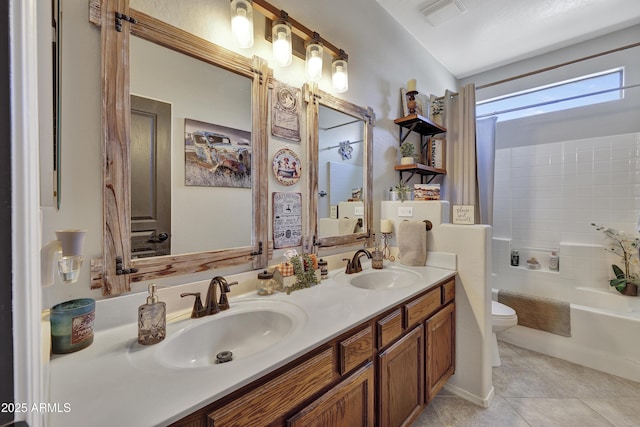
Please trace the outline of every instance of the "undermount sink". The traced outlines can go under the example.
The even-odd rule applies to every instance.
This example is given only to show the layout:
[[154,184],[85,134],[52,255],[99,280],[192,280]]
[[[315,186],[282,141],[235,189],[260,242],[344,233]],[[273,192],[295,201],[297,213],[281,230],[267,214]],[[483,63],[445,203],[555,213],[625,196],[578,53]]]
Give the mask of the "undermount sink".
[[366,270],[362,272],[351,275],[346,275],[346,280],[353,286],[360,288],[372,290],[389,290],[401,288],[418,284],[421,279],[421,275],[413,271],[396,268],[389,268],[380,270]]
[[[296,305],[281,301],[261,301],[253,300],[236,303],[227,311],[201,319],[193,319],[189,325],[169,335],[165,341],[159,344],[154,356],[161,365],[172,368],[196,368],[200,367],[232,365],[234,361],[267,351],[279,343],[295,334],[306,322],[306,313]],[[232,360],[223,362],[228,351],[232,353]]]

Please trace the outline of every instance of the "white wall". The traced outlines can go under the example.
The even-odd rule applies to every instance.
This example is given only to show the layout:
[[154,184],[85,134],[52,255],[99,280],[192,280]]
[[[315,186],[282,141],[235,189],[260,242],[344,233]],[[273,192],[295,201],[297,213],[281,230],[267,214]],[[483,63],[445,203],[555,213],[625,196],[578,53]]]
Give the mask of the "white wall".
[[[276,7],[286,10],[292,17],[317,31],[349,54],[349,91],[340,97],[359,105],[371,106],[375,112],[373,172],[374,176],[374,216],[379,219],[379,202],[382,198],[382,190],[396,183],[398,178],[393,168],[397,160],[397,129],[392,120],[402,115],[399,90],[411,78],[417,78],[419,91],[440,94],[447,88],[456,89],[456,79],[413,40],[377,3],[365,0],[338,1],[284,0],[272,2]],[[86,261],[78,284],[72,285],[56,284],[43,292],[43,306],[48,307],[58,302],[83,296],[101,299],[101,291],[89,291],[89,258],[102,257],[102,201],[100,59],[100,30],[88,22],[88,7],[85,1],[63,0],[62,127],[62,203],[59,211],[52,208],[42,208],[43,242],[53,240],[55,229],[80,228],[88,230],[85,246]],[[258,55],[270,61],[271,45],[262,38],[264,22],[256,20],[254,49],[238,50],[230,39],[228,0],[185,0],[178,3],[171,0],[134,0],[132,5],[143,12],[154,6],[162,18],[226,48],[237,51],[246,56]],[[274,78],[298,87],[305,82],[303,61],[294,57],[292,67],[274,69]],[[302,127],[303,143],[294,143],[271,137],[269,143],[269,159],[279,149],[285,147],[293,149],[306,165],[306,128],[303,117]],[[307,212],[307,167],[302,170],[303,176],[296,184],[288,187],[280,186],[269,173],[269,191],[297,191],[303,193],[303,212]],[[174,284],[211,277],[210,271],[204,273],[159,280],[158,284]],[[319,83],[320,89],[331,93],[329,66],[325,64],[325,78]],[[144,284],[134,284],[134,291],[144,291]],[[273,257],[278,260],[281,254],[277,250]],[[40,72],[49,73],[45,65]]]

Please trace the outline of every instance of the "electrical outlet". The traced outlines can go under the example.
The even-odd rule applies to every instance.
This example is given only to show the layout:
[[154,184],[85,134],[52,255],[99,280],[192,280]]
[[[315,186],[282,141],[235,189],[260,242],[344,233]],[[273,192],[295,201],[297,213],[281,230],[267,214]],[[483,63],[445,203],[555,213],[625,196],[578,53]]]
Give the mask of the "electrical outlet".
[[413,217],[413,207],[398,207],[397,214],[398,217]]

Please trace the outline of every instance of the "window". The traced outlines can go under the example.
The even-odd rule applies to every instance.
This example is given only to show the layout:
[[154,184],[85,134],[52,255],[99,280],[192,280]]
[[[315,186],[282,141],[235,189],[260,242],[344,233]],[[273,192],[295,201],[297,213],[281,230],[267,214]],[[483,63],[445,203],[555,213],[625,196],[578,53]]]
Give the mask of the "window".
[[507,95],[483,101],[477,103],[476,110],[477,118],[492,116],[497,116],[499,121],[505,121],[545,113],[570,109],[583,106],[622,99],[623,95],[623,68],[603,72],[514,93]]

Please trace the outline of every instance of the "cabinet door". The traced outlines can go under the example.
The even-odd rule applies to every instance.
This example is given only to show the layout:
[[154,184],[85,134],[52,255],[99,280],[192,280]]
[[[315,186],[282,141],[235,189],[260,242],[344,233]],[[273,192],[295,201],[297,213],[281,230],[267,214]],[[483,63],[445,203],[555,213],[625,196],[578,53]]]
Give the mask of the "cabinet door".
[[455,365],[455,303],[450,303],[449,305],[426,321],[426,354],[427,362],[426,364],[427,390],[426,402],[430,402],[432,398],[436,395],[446,382],[454,373]]
[[420,413],[424,405],[424,327],[420,325],[414,329],[378,356],[379,381],[380,389],[378,406],[379,424],[382,427],[408,426]]
[[374,371],[372,362],[370,362],[324,394],[319,398],[287,420],[286,425],[290,427],[374,427]]

